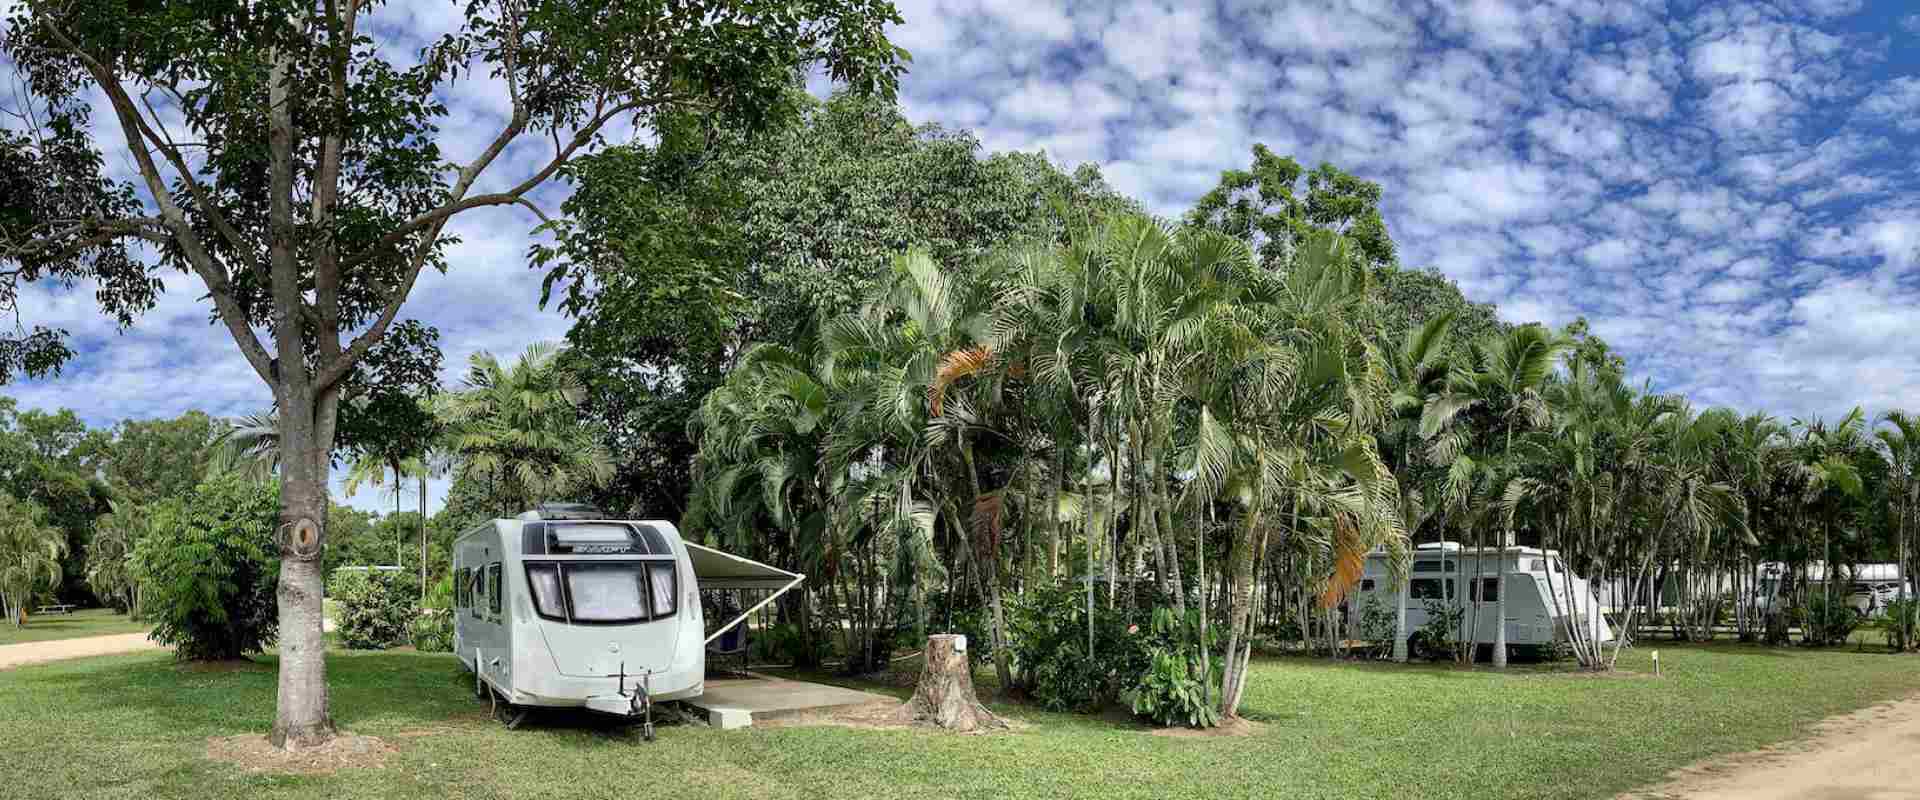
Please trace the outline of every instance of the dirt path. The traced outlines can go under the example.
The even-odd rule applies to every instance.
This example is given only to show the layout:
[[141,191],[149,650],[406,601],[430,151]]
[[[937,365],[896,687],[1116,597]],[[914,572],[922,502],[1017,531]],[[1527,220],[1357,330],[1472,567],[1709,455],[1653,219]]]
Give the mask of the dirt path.
[[1755,752],[1718,758],[1675,771],[1667,783],[1630,793],[1621,798],[1683,798],[1689,800],[1808,798],[1818,800],[1920,800],[1920,694],[1900,701],[1886,703],[1822,721],[1811,730],[1811,738]]
[[147,633],[130,633],[22,643],[0,646],[0,670],[28,664],[67,659],[157,649],[164,647],[147,639]]

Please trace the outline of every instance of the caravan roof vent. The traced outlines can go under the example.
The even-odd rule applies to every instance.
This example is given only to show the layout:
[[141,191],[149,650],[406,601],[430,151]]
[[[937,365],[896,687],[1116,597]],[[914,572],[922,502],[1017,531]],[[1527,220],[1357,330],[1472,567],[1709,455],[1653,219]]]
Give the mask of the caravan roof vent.
[[555,502],[538,504],[533,510],[521,513],[518,518],[522,520],[600,520],[609,518],[606,512],[589,504],[582,503]]

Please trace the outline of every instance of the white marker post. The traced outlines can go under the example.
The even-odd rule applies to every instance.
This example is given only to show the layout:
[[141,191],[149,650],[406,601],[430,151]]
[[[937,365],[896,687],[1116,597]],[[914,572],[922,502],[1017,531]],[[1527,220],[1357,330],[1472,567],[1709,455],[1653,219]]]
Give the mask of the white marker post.
[[1655,650],[1652,653],[1652,658],[1656,676],[1660,678],[1661,674],[1659,651]]

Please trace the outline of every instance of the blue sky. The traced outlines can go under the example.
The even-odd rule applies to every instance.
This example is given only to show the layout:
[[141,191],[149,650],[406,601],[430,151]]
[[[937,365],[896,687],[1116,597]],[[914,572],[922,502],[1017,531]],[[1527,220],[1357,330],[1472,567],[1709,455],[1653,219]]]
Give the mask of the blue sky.
[[[1792,416],[1920,404],[1920,178],[1920,2],[1897,0],[1682,2],[1320,0],[1254,4],[1083,3],[1058,6],[1030,0],[909,0],[893,38],[914,53],[901,101],[911,119],[973,130],[988,150],[1045,150],[1058,164],[1099,163],[1114,184],[1167,215],[1179,214],[1228,168],[1245,167],[1256,142],[1310,164],[1326,160],[1384,185],[1386,219],[1406,265],[1438,268],[1511,320],[1563,324],[1582,314],[1657,387],[1709,403]],[[72,407],[96,425],[124,417],[170,416],[196,406],[223,415],[265,408],[268,396],[222,331],[208,326],[197,286],[174,276],[159,307],[127,332],[97,317],[87,290],[24,295],[21,321],[66,327],[81,353],[61,377],[5,387],[27,407]],[[565,334],[566,319],[536,309],[538,276],[524,265],[533,219],[514,209],[462,216],[450,274],[425,276],[405,312],[442,328],[452,384],[467,354],[482,348],[504,353]],[[504,91],[481,82],[450,95],[449,152],[469,156],[505,117]],[[390,3],[373,29],[385,41],[414,42],[450,23],[453,4]],[[538,144],[508,153],[513,166],[532,165]],[[353,503],[376,508],[386,501],[364,493]]]

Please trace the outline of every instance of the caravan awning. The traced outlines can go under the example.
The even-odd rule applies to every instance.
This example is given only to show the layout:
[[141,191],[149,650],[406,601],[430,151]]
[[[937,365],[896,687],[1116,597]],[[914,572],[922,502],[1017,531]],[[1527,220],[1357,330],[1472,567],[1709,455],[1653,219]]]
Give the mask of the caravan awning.
[[777,589],[797,580],[802,580],[804,576],[749,559],[691,542],[683,542],[687,549],[700,589]]
[[804,576],[746,558],[683,540],[694,570],[699,589],[736,590],[770,590],[769,594],[751,607],[721,624],[705,640],[709,643],[804,580]]

